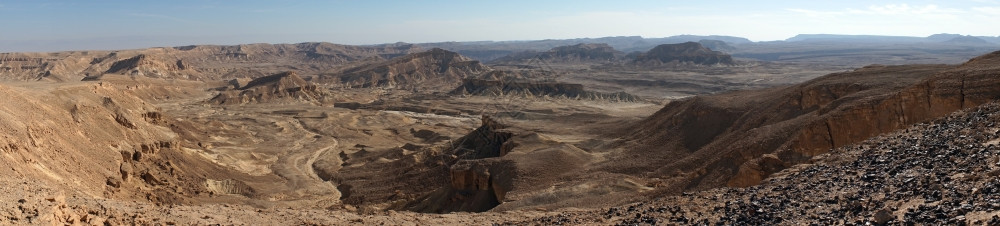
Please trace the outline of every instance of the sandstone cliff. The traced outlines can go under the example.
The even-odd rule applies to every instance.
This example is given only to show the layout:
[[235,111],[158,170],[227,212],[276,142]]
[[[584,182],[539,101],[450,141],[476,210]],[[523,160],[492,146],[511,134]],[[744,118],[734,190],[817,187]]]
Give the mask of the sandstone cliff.
[[[373,152],[363,151],[341,155],[345,162],[363,162],[363,164],[341,168],[335,173],[321,173],[321,178],[337,183],[342,202],[349,205],[388,205],[388,209],[406,210],[431,213],[464,212],[479,212],[489,210],[502,202],[506,193],[511,190],[515,171],[513,161],[499,158],[508,153],[514,146],[510,140],[515,134],[506,130],[505,126],[488,117],[484,117],[479,127],[463,136],[453,140],[428,131],[410,131],[415,136],[425,137],[431,140],[438,140],[437,145],[426,147],[406,146],[386,151]],[[395,161],[378,161],[385,158],[399,159]]]
[[433,212],[442,213],[460,211],[479,212],[489,210],[503,202],[506,193],[512,189],[512,183],[516,169],[514,162],[499,158],[511,152],[515,145],[511,140],[513,133],[504,129],[506,126],[489,117],[483,116],[480,127],[463,137],[452,142],[443,151],[444,156],[449,160],[445,162],[449,182],[438,190],[407,204],[406,209],[422,212]]
[[[972,60],[960,66],[936,65],[883,66],[875,65],[849,72],[830,74],[796,86],[755,91],[746,91],[691,98],[673,102],[638,125],[630,140],[628,151],[607,164],[612,169],[629,173],[652,172],[680,181],[674,187],[679,190],[709,188],[722,185],[737,186],[755,185],[770,174],[792,165],[805,162],[812,157],[834,148],[854,143],[879,134],[903,128],[912,124],[943,116],[960,109],[971,107],[1000,98],[1000,80],[995,75],[1000,72],[1000,53],[993,53]],[[630,154],[644,156],[640,159],[629,158]]]

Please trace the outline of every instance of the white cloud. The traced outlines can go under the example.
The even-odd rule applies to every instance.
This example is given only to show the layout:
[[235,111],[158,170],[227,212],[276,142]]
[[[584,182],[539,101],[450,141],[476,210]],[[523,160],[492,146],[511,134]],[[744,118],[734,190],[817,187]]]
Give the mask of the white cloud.
[[869,6],[867,10],[852,10],[852,12],[866,14],[895,15],[931,15],[936,14],[940,15],[943,14],[950,15],[962,13],[964,10],[943,8],[933,4],[922,6],[913,6],[906,4],[889,4],[885,5],[879,5]]
[[823,17],[836,16],[846,14],[846,12],[838,11],[822,11],[803,9],[793,8],[789,8],[791,9],[784,9],[787,11],[800,14],[809,17]]
[[928,15],[944,16],[949,15],[959,15],[966,12],[965,10],[950,8],[943,8],[937,5],[932,4],[921,6],[912,6],[908,4],[889,4],[885,5],[873,5],[863,9],[858,9],[848,8],[843,10],[825,11],[814,10],[794,8],[785,10],[788,11],[811,17],[824,16],[853,15],[871,15],[894,16],[900,16],[909,15],[913,16]]
[[973,7],[972,9],[977,12],[985,14],[994,15],[1000,15],[1000,7]]
[[1000,7],[994,6],[967,6],[959,8],[955,6],[896,4],[886,4],[884,5],[872,5],[865,8],[848,8],[836,10],[784,9],[788,14],[785,18],[797,18],[786,23],[789,29],[793,29],[800,33],[872,34],[887,35],[922,36],[938,33],[955,33],[977,35],[989,35],[983,31],[988,31],[993,27],[1000,27],[1000,20],[990,19],[1000,15]]

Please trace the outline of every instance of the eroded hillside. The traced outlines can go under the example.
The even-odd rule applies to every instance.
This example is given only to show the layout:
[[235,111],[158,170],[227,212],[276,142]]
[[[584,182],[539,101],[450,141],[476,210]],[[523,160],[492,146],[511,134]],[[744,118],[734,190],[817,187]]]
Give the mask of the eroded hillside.
[[[679,190],[704,189],[723,185],[736,186],[753,186],[768,175],[790,166],[804,162],[831,149],[861,141],[869,137],[899,129],[962,109],[976,106],[996,99],[1000,93],[996,85],[1000,66],[996,65],[997,52],[971,60],[960,66],[937,65],[871,66],[848,72],[831,74],[796,86],[695,97],[670,103],[660,111],[636,126],[632,138],[634,149],[625,152],[646,156],[642,159],[621,158],[621,162],[631,162],[634,168],[630,172],[650,172],[654,175],[671,175],[672,179],[680,181],[669,183]],[[609,167],[616,168],[621,163],[609,163]],[[662,166],[654,166],[651,162],[667,163]]]

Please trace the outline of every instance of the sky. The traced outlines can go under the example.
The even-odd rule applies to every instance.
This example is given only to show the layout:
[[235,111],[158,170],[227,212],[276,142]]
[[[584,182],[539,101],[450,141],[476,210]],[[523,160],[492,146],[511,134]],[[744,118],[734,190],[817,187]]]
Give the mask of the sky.
[[488,41],[589,38],[621,36],[666,37],[676,35],[726,35],[744,37],[756,41],[782,40],[800,34],[849,34],[915,36],[948,33],[982,36],[1000,36],[1000,0],[920,0],[914,1],[848,0],[826,1],[759,1],[583,0],[549,1],[542,0],[470,1],[426,0],[422,1],[350,0],[309,1],[305,0],[230,0],[113,1],[109,0],[74,1],[66,0],[0,0],[0,51],[45,51],[136,48],[201,44],[286,43],[322,41],[344,44],[374,44],[400,42]]

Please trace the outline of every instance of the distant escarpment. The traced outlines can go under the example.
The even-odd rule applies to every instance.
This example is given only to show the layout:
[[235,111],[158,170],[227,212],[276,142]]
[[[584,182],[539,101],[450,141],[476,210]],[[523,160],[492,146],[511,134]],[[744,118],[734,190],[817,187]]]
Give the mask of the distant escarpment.
[[625,53],[620,51],[616,50],[607,44],[599,43],[582,43],[574,45],[555,47],[548,51],[539,53],[532,51],[513,54],[491,61],[494,63],[527,63],[533,60],[540,60],[548,62],[609,62],[624,59]]
[[702,40],[698,41],[698,43],[705,47],[715,51],[726,52],[732,52],[736,50],[736,48],[723,41],[715,40],[709,40],[705,39],[707,40]]
[[583,85],[550,81],[509,80],[465,79],[461,86],[452,91],[451,94],[462,95],[468,94],[477,95],[513,95],[536,96],[562,97],[571,99],[602,100],[632,102],[640,100],[638,97],[624,92],[612,93],[605,93],[589,91],[585,90]]
[[428,51],[411,54],[385,61],[350,68],[338,73],[322,75],[316,79],[320,82],[348,84],[353,87],[381,87],[400,88],[433,89],[441,87],[453,87],[461,82],[465,78],[488,71],[490,69],[479,62],[462,56],[457,53],[435,48]]
[[983,39],[977,37],[971,36],[960,36],[953,38],[943,42],[945,43],[952,44],[975,45],[988,45],[992,44]]
[[804,162],[831,149],[855,143],[877,135],[943,116],[958,110],[977,106],[1000,98],[1000,51],[970,60],[961,66],[937,65],[871,66],[848,72],[830,74],[795,86],[694,97],[673,102],[635,126],[636,130],[628,138],[626,151],[606,163],[608,168],[631,173],[656,174],[672,180],[675,191],[704,189],[721,186],[747,186],[756,184],[771,174],[787,167]]
[[678,44],[665,44],[657,46],[645,53],[639,54],[634,61],[639,64],[648,64],[652,65],[672,63],[688,63],[701,65],[734,64],[733,58],[729,55],[718,51],[714,51],[697,42],[687,42]]
[[294,72],[285,72],[254,79],[243,85],[238,81],[231,82],[235,89],[225,90],[208,101],[217,104],[236,104],[261,103],[283,101],[296,101],[315,102],[321,100],[322,96],[316,85],[304,80]]
[[194,80],[216,80],[238,78],[255,78],[284,71],[295,70],[311,74],[324,73],[341,69],[357,62],[372,59],[390,59],[419,51],[419,48],[411,44],[402,43],[368,46],[355,46],[318,42],[292,44],[250,44],[226,46],[212,45],[197,45],[166,48],[156,48],[110,51],[74,51],[47,53],[0,53],[0,80],[43,80],[58,81],[99,80],[103,74],[113,74],[143,77]]

